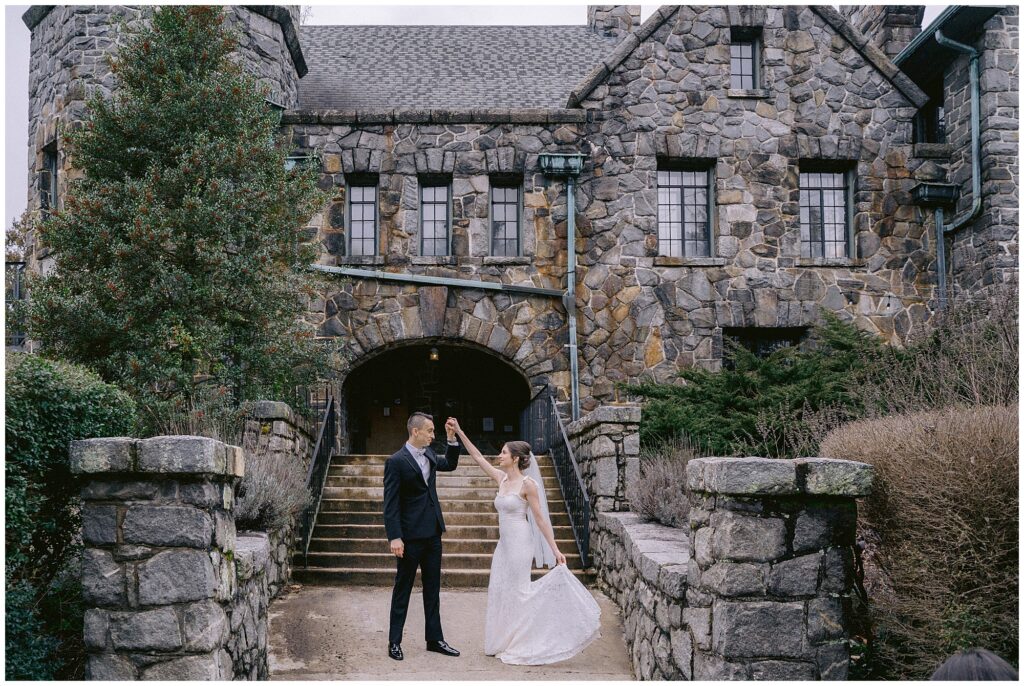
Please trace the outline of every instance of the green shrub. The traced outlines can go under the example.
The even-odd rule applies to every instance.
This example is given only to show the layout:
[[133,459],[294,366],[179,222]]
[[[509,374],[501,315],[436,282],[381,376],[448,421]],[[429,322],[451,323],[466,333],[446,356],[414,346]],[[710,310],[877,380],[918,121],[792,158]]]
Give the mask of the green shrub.
[[68,549],[79,530],[78,501],[79,481],[70,473],[68,452],[70,441],[92,437],[132,435],[135,425],[135,406],[128,396],[80,366],[23,353],[7,353],[6,358],[6,493],[6,563],[16,576],[49,581],[63,565]]
[[683,370],[680,374],[685,383],[681,385],[647,383],[628,387],[629,392],[646,398],[640,432],[643,445],[651,445],[683,435],[691,436],[704,454],[780,456],[788,455],[786,434],[803,421],[805,413],[831,408],[833,412],[856,416],[862,404],[853,391],[865,373],[866,363],[881,348],[881,342],[873,336],[841,321],[830,313],[825,313],[823,322],[814,328],[808,343],[800,347],[782,348],[761,359],[738,345],[729,343],[727,353],[733,365],[718,372],[696,369]]
[[860,509],[860,536],[870,544],[864,555],[866,580],[874,638],[871,644],[873,677],[926,679],[953,651],[976,646],[988,648],[1017,666],[1019,581],[1018,554],[1018,406],[953,408],[853,422],[832,432],[822,444],[821,455],[866,462],[876,467],[876,488]]
[[653,447],[647,447],[642,450],[640,458],[640,476],[630,501],[631,509],[645,519],[656,521],[664,525],[679,528],[688,527],[689,504],[686,486],[686,467],[689,461],[699,456],[691,443],[684,438],[677,438]]
[[68,452],[71,440],[95,437],[132,435],[135,422],[134,404],[126,394],[103,382],[94,374],[78,366],[23,353],[6,354],[6,520],[5,524],[7,613],[6,668],[8,678],[32,679],[71,678],[80,671],[82,619],[78,573],[74,562],[79,545],[80,518],[78,506],[79,480],[70,473]]

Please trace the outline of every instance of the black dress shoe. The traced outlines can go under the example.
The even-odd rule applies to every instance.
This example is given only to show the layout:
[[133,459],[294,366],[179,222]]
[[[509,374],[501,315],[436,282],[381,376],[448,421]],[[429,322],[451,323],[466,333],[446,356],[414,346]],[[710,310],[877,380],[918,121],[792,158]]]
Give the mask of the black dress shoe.
[[456,657],[460,656],[460,652],[448,645],[445,641],[441,640],[442,641],[427,641],[427,650],[449,656]]
[[396,643],[389,643],[388,650],[388,656],[393,659],[400,661],[404,659],[403,653],[400,644]]

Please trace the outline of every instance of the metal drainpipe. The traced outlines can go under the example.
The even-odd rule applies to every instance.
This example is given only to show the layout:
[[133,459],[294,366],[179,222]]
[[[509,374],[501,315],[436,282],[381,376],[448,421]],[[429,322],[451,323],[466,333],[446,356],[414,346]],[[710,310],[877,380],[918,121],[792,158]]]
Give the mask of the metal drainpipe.
[[[941,30],[937,30],[934,35],[936,42],[945,47],[970,56],[971,118],[970,116],[972,149],[972,207],[962,215],[952,220],[945,233],[952,234],[960,230],[979,215],[982,207],[981,180],[980,112],[979,51],[967,45],[948,38],[942,34]],[[939,233],[939,242],[943,241],[944,234]]]
[[570,371],[571,377],[572,415],[573,421],[580,419],[579,380],[577,350],[577,330],[575,300],[575,282],[576,262],[575,239],[575,175],[569,175],[567,181],[567,280],[564,304],[567,313],[569,341]]
[[936,234],[937,236],[936,248],[938,291],[938,306],[939,310],[945,310],[947,301],[947,273],[945,251],[944,226],[943,227],[944,215],[944,209],[940,206],[935,209]]

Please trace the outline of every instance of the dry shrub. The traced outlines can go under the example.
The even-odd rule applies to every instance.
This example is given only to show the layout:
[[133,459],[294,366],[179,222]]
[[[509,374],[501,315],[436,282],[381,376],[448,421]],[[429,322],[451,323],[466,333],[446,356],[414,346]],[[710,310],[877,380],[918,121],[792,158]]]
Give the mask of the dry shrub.
[[631,504],[632,509],[644,519],[656,521],[670,527],[683,528],[688,525],[689,506],[686,488],[686,466],[690,460],[699,456],[690,441],[685,438],[677,438],[643,450],[640,459],[640,475]]
[[859,523],[862,539],[868,541],[871,555],[865,557],[865,575],[871,583],[870,596],[875,676],[886,678],[926,678],[954,651],[973,646],[986,647],[1017,665],[1018,636],[1018,407],[1012,405],[945,409],[853,422],[833,431],[822,443],[822,456],[863,461],[876,466],[875,492],[862,504]]
[[920,335],[911,339],[905,349],[885,348],[870,365],[872,371],[870,381],[855,389],[864,406],[876,416],[961,405],[1006,405],[1018,402],[1019,345],[1018,298],[1015,286],[1003,286],[991,289],[987,295],[973,299],[959,298],[951,302],[947,310],[934,315]]
[[235,505],[236,527],[240,530],[274,531],[289,526],[310,502],[310,494],[306,486],[306,472],[301,461],[290,455],[271,451],[265,445],[246,453],[245,473],[238,489]]

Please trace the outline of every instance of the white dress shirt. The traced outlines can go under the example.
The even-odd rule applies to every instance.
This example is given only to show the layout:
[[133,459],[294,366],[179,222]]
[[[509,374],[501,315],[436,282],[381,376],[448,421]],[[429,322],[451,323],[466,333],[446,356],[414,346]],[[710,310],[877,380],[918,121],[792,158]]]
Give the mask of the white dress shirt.
[[[408,442],[404,445],[412,455],[419,466],[425,482],[429,484],[430,466],[428,458],[426,458],[425,453],[426,448],[417,448]],[[459,445],[457,439],[453,441],[448,441],[448,445]]]

